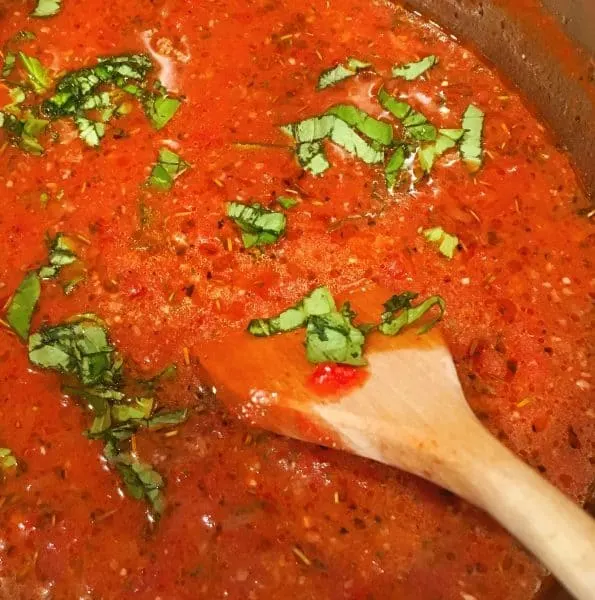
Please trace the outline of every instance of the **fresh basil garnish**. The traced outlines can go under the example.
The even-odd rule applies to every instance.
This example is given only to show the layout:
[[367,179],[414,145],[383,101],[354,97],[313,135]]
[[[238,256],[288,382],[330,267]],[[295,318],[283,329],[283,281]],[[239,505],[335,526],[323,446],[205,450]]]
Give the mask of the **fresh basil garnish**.
[[431,124],[423,114],[413,109],[408,103],[398,100],[391,95],[382,87],[378,94],[378,99],[381,105],[395,117],[400,120],[408,136],[417,141],[435,141],[437,134],[436,127]]
[[4,78],[8,77],[12,72],[15,66],[16,62],[16,54],[12,52],[8,51],[5,55],[1,73],[1,77]]
[[462,127],[464,131],[460,146],[461,155],[470,172],[474,173],[481,168],[483,161],[483,149],[482,145],[484,118],[484,112],[471,103],[466,110],[463,116],[462,123]]
[[438,63],[438,58],[434,55],[430,55],[418,61],[409,63],[402,65],[395,65],[392,69],[392,75],[396,78],[402,78],[408,81],[412,81],[416,79]]
[[236,202],[229,202],[227,205],[227,216],[241,229],[244,246],[247,248],[275,243],[285,233],[286,225],[286,219],[285,214],[265,208],[258,203],[249,205]]
[[278,196],[276,200],[277,202],[283,209],[288,210],[294,207],[299,204],[299,200],[297,198],[290,196]]
[[55,15],[59,12],[61,8],[61,4],[62,0],[37,0],[37,4],[35,9],[31,14],[31,16],[41,18],[45,18],[50,17]]
[[122,373],[122,359],[110,343],[105,328],[86,317],[73,322],[52,327],[46,327],[31,335],[29,339],[29,357],[32,363],[42,368],[55,370],[62,373],[74,375],[85,385],[96,385],[111,386],[119,383]]
[[398,183],[400,176],[405,165],[405,162],[409,151],[405,145],[399,145],[392,153],[385,166],[385,178],[387,189],[391,192]]
[[175,98],[170,97],[166,94],[160,95],[150,94],[145,100],[144,105],[146,113],[154,128],[158,130],[162,129],[173,117],[181,105],[181,101]]
[[439,252],[448,259],[452,259],[459,243],[459,240],[457,236],[446,232],[442,227],[434,227],[423,231],[423,235],[427,241],[437,246]]
[[362,70],[367,69],[371,67],[371,63],[362,61],[351,57],[344,64],[340,64],[324,71],[321,74],[318,81],[317,89],[321,90],[332,86],[344,80],[352,77]]
[[304,169],[316,176],[320,175],[330,168],[330,164],[327,159],[322,141],[314,141],[298,144],[296,151],[296,155],[299,163]]
[[130,453],[117,453],[114,455],[107,456],[108,460],[118,471],[125,485],[126,491],[130,496],[138,500],[144,500],[148,502],[156,515],[161,515],[165,507],[165,501],[163,493],[164,483],[163,478],[152,466],[137,459]]
[[405,327],[419,320],[434,306],[439,306],[439,316],[422,326],[419,331],[420,334],[427,332],[442,318],[445,308],[444,300],[439,296],[432,296],[415,307],[410,303],[417,298],[419,294],[407,292],[391,297],[384,305],[381,322],[378,326],[372,324],[354,325],[355,314],[347,302],[338,311],[335,302],[327,287],[318,287],[293,306],[274,317],[262,319],[253,319],[248,326],[248,332],[257,337],[268,337],[276,334],[289,332],[302,327],[306,327],[306,352],[308,360],[313,363],[332,362],[356,366],[362,366],[367,364],[363,351],[366,335],[377,329],[385,335],[397,335]]
[[327,287],[318,287],[293,306],[274,317],[262,319],[253,319],[248,326],[248,332],[257,337],[265,337],[294,330],[305,325],[309,317],[319,315],[323,315],[331,312],[335,310],[335,303],[331,293]]
[[365,341],[365,336],[362,331],[353,325],[352,321],[354,316],[347,302],[339,312],[335,311],[320,315],[313,315],[308,318],[306,330],[306,354],[309,362],[314,363],[332,362],[356,366],[365,366],[367,362],[363,355],[363,348]]
[[25,341],[29,334],[32,318],[38,303],[41,291],[41,286],[39,277],[37,273],[33,271],[28,273],[21,282],[14,294],[8,306],[6,316],[7,321],[14,331]]
[[413,307],[412,302],[420,295],[412,292],[405,292],[391,297],[384,305],[384,311],[382,315],[382,322],[378,327],[379,331],[385,335],[392,336],[399,334],[405,327],[414,323],[420,319],[431,309],[435,306],[439,308],[439,313],[437,317],[423,325],[419,330],[420,334],[426,333],[438,322],[442,319],[446,306],[444,300],[439,296],[433,296]]
[[373,118],[357,108],[340,105],[329,110],[335,110],[354,123],[355,128],[361,127],[376,138],[369,142],[360,136],[349,123],[335,114],[326,114],[321,116],[308,118],[300,122],[287,125],[280,128],[286,133],[292,136],[298,144],[297,153],[298,160],[304,168],[316,174],[324,172],[329,166],[322,145],[322,140],[327,139],[340,146],[356,157],[369,164],[376,164],[384,161],[384,152],[378,139],[386,140],[390,136],[392,141],[392,127],[388,124]]
[[3,470],[7,470],[13,468],[17,466],[17,461],[12,452],[9,448],[0,447],[0,468]]
[[342,104],[334,106],[327,110],[327,114],[336,116],[340,119],[372,140],[386,146],[390,145],[393,140],[393,128],[391,124],[375,118],[369,115],[355,106]]
[[455,147],[465,132],[461,129],[440,129],[435,142],[427,144],[421,147],[418,154],[420,165],[426,173],[430,172],[436,160],[449,150]]
[[19,52],[18,55],[24,68],[27,73],[29,81],[34,91],[39,94],[45,93],[49,88],[51,84],[51,80],[48,71],[37,58],[29,56],[22,52]]
[[157,162],[153,167],[148,182],[151,187],[166,191],[171,189],[176,178],[186,171],[190,166],[180,156],[167,148],[160,148]]
[[54,238],[49,241],[49,264],[40,268],[38,272],[41,279],[54,279],[64,267],[75,263],[78,259],[75,249],[75,245],[74,241],[63,233],[58,233]]

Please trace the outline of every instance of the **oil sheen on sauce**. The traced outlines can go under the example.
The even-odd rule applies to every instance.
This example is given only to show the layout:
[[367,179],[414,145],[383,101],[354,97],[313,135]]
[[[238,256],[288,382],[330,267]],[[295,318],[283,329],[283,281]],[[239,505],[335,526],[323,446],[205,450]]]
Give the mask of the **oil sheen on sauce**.
[[[63,0],[61,13],[49,19],[30,19],[28,2],[5,0],[0,7],[0,46],[24,29],[36,34],[21,47],[57,74],[95,63],[96,57],[146,51],[165,85],[185,97],[179,112],[162,131],[153,131],[138,108],[123,116],[95,150],[84,145],[70,126],[57,124],[59,136],[39,158],[0,143],[0,306],[6,304],[26,272],[46,261],[45,235],[64,231],[89,241],[81,252],[88,276],[70,296],[48,283],[32,328],[90,311],[102,316],[130,371],[149,378],[171,362],[178,364],[177,378],[157,385],[162,406],[188,406],[190,421],[172,431],[142,433],[135,438],[135,451],[165,476],[167,508],[158,523],[148,521],[146,505],[125,496],[120,479],[101,457],[101,444],[82,436],[90,420],[76,400],[63,394],[57,374],[32,368],[24,345],[6,327],[0,327],[0,447],[10,448],[23,466],[0,483],[0,599],[141,599],[247,598],[471,600],[529,600],[541,589],[544,571],[486,515],[433,485],[369,461],[263,432],[234,420],[207,391],[199,374],[201,344],[230,329],[243,329],[251,317],[278,313],[320,284],[338,293],[369,280],[395,290],[442,295],[448,310],[441,327],[451,348],[467,398],[488,429],[577,502],[584,502],[594,477],[593,441],[595,437],[590,355],[593,243],[589,220],[580,212],[587,204],[570,163],[518,95],[490,65],[435,26],[397,5],[350,0],[274,3],[269,1]],[[382,172],[330,147],[332,168],[320,178],[303,173],[277,126],[317,114],[340,102],[354,104],[376,116],[383,115],[374,98],[381,80],[370,72],[319,93],[315,87],[320,72],[352,56],[371,60],[378,71],[433,53],[441,63],[424,78],[393,84],[408,102],[442,128],[456,128],[471,101],[485,111],[485,166],[473,178],[454,155],[444,155],[425,184],[388,195]],[[259,254],[244,251],[237,229],[224,215],[227,200],[272,204],[277,195],[298,195],[302,202],[288,212],[287,237]],[[177,150],[192,167],[168,193],[148,193],[142,188],[160,147]],[[443,259],[418,231],[435,225],[456,233],[462,246],[453,260]],[[0,100],[9,93],[0,83]]]

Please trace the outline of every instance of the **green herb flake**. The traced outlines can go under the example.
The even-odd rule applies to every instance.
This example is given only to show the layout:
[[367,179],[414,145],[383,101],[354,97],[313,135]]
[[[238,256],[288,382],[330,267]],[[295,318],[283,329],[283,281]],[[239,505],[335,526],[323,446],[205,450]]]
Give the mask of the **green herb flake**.
[[148,418],[145,424],[148,429],[153,430],[158,430],[165,427],[170,427],[179,425],[185,422],[188,418],[188,409],[178,409],[180,410],[156,412],[149,420]]
[[92,120],[82,116],[78,116],[74,118],[76,126],[79,130],[79,136],[89,147],[98,147],[102,138],[105,136],[105,125],[100,122]]
[[242,239],[245,247],[250,248],[254,246],[266,245],[275,243],[285,233],[286,225],[286,218],[283,213],[270,210],[263,207],[259,204],[254,204],[248,205],[237,202],[229,202],[227,205],[227,215],[239,227],[242,232]]
[[459,240],[457,236],[448,233],[441,227],[434,227],[423,231],[423,234],[427,241],[437,246],[440,253],[448,259],[452,259],[459,243]]
[[29,56],[22,52],[19,52],[18,54],[22,64],[27,73],[29,81],[36,93],[41,94],[45,93],[51,85],[51,79],[47,70],[37,58]]
[[483,111],[471,104],[466,110],[463,116],[462,123],[462,127],[464,131],[461,142],[460,147],[461,154],[466,165],[470,172],[475,173],[480,169],[483,163],[483,149],[482,144],[484,120],[485,116]]
[[283,209],[288,210],[294,207],[300,203],[299,199],[289,196],[278,196],[276,200],[277,202]]
[[342,104],[334,106],[327,110],[327,114],[334,115],[362,133],[372,140],[384,145],[390,145],[393,140],[393,128],[391,124],[377,119],[369,115],[355,106]]
[[323,144],[321,141],[314,141],[299,144],[296,151],[296,155],[299,163],[305,170],[316,176],[320,175],[330,168],[330,164],[326,156]]
[[387,188],[390,192],[397,185],[405,163],[407,152],[406,147],[400,144],[394,151],[385,165],[385,179]]
[[330,139],[336,144],[342,147],[349,153],[368,164],[375,164],[384,162],[384,152],[366,141],[353,130],[348,124],[341,120],[337,120],[330,134]]
[[381,105],[395,117],[400,120],[408,136],[417,141],[432,141],[436,140],[437,134],[437,130],[435,126],[431,124],[423,114],[414,110],[408,103],[397,100],[382,88],[378,94],[378,99]]
[[73,322],[44,328],[29,337],[29,360],[40,368],[55,370],[61,373],[75,375],[85,386],[111,386],[121,380],[122,360],[109,341],[106,329],[96,321],[95,315],[86,315]]
[[418,155],[421,166],[426,173],[430,172],[436,160],[449,150],[455,147],[465,132],[461,129],[440,129],[435,142],[422,146],[419,151]]
[[308,362],[315,363],[331,362],[356,366],[365,366],[367,362],[363,355],[363,349],[365,341],[365,334],[351,323],[354,316],[347,302],[339,312],[335,311],[327,314],[310,316],[307,323],[306,334],[306,351]]
[[175,98],[170,97],[166,95],[156,95],[152,94],[145,101],[145,111],[154,128],[158,130],[162,129],[173,117],[181,105],[181,101]]
[[14,331],[25,341],[29,334],[32,317],[36,309],[39,299],[41,291],[41,286],[39,277],[36,272],[29,272],[24,278],[13,295],[7,310],[6,317],[7,321]]
[[152,68],[152,63],[148,57],[142,54],[128,54],[100,59],[97,65],[93,67],[87,67],[69,72],[57,82],[54,95],[43,103],[43,111],[52,118],[56,118],[64,116],[73,116],[80,112],[90,96],[96,95],[99,85],[104,84],[113,84],[123,90],[132,80],[143,84]]
[[371,67],[371,63],[361,61],[355,58],[348,58],[345,64],[340,64],[321,73],[318,82],[317,89],[320,90],[333,86],[342,81],[358,74],[356,73]]
[[392,70],[393,77],[404,79],[408,81],[413,81],[425,73],[439,62],[435,55],[430,55],[418,61],[409,63],[402,65],[395,65]]
[[274,317],[261,319],[253,319],[248,326],[248,332],[253,335],[259,337],[266,337],[280,333],[284,333],[304,326],[309,318],[313,316],[324,315],[336,310],[335,303],[331,293],[327,287],[318,287],[296,304]]
[[10,449],[0,447],[0,468],[4,470],[8,470],[17,466],[17,461]]
[[63,267],[75,263],[78,259],[75,249],[75,244],[71,237],[59,232],[54,238],[50,240],[49,247],[49,265],[41,267],[38,272],[41,279],[54,279],[59,273]]
[[379,331],[385,335],[392,336],[399,334],[405,327],[414,323],[420,319],[430,310],[434,307],[438,307],[439,312],[438,316],[425,324],[419,329],[418,333],[422,334],[427,332],[442,319],[446,306],[444,300],[439,296],[433,296],[413,307],[412,302],[417,298],[419,294],[411,292],[403,292],[402,294],[391,297],[384,305],[384,311],[382,315],[382,323],[378,326]]
[[31,16],[39,18],[45,18],[50,17],[56,15],[60,11],[61,7],[61,0],[37,0],[37,6],[31,14]]
[[111,416],[114,421],[118,423],[123,423],[134,420],[148,419],[153,409],[153,398],[144,398],[136,398],[128,404],[114,404],[111,408]]
[[15,66],[16,62],[16,55],[11,51],[5,53],[4,62],[2,67],[1,76],[3,78],[7,78],[12,72]]
[[165,500],[163,494],[164,482],[161,476],[151,465],[141,462],[128,453],[120,453],[108,459],[116,468],[120,474],[125,485],[126,492],[132,497],[138,500],[145,500],[149,502],[157,517],[163,513],[165,506]]
[[160,148],[157,162],[153,167],[148,182],[150,186],[165,191],[170,190],[176,178],[186,171],[190,166],[181,157],[167,148]]
[[289,124],[281,127],[283,132],[293,137],[298,144],[320,141],[330,136],[337,119],[334,115],[324,115],[322,116],[309,118],[296,123]]

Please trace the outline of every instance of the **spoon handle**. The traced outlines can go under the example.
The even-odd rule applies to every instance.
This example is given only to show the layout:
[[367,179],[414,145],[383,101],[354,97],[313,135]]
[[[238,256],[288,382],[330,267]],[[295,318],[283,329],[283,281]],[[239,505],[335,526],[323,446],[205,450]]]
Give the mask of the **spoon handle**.
[[537,557],[578,600],[595,600],[595,520],[489,434],[478,421],[471,424],[476,431],[470,437],[473,443],[471,448],[466,444],[468,450],[457,457],[457,466],[453,465],[453,490],[489,513]]

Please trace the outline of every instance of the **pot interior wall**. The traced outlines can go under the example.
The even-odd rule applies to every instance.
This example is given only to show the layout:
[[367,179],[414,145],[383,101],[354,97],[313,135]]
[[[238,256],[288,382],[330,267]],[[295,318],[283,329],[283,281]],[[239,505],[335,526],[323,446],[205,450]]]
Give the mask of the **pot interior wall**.
[[544,6],[537,0],[409,0],[409,6],[429,16],[465,41],[473,42],[486,57],[499,67],[510,80],[522,90],[549,124],[559,141],[571,154],[583,180],[587,193],[595,200],[595,3],[591,0],[543,0]]

